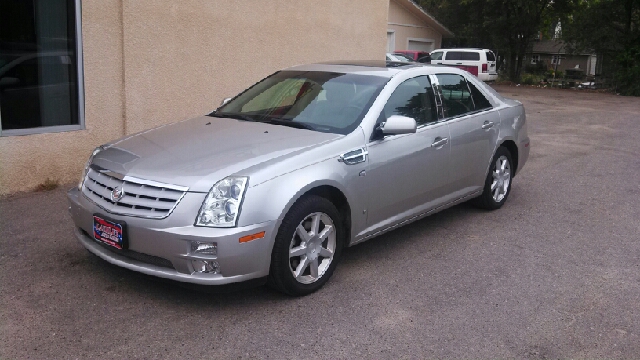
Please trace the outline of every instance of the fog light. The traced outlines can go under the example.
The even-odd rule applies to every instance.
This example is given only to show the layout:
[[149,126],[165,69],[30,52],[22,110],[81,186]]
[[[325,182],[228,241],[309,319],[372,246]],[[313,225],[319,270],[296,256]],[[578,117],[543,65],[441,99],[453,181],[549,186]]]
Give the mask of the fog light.
[[205,260],[192,260],[192,265],[194,269],[195,272],[200,273],[214,274],[218,274],[220,269],[217,261]]
[[191,253],[194,254],[209,255],[216,256],[217,254],[217,244],[215,243],[209,243],[196,241],[192,241],[191,244]]

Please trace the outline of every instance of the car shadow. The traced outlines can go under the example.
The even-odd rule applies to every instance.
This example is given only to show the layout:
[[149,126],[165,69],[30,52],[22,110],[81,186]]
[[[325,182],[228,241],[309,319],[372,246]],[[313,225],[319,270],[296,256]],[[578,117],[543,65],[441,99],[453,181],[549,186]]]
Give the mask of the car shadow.
[[[101,281],[107,282],[106,288],[108,292],[135,293],[152,301],[161,300],[177,306],[189,308],[228,307],[292,301],[296,302],[301,299],[283,294],[265,285],[251,287],[243,289],[224,288],[184,284],[176,281],[158,278],[115,266],[95,256],[91,256],[90,267],[94,268],[87,271],[105,276]],[[364,264],[370,263],[371,258],[383,256],[387,258],[402,257],[403,252],[419,248],[423,251],[428,251],[433,247],[436,238],[442,239],[433,235],[466,222],[469,218],[486,211],[475,208],[466,202],[453,207],[354,246],[344,249],[340,263],[332,279],[356,270]],[[342,292],[343,284],[330,281],[320,291],[311,296],[323,295],[330,296],[330,292]]]

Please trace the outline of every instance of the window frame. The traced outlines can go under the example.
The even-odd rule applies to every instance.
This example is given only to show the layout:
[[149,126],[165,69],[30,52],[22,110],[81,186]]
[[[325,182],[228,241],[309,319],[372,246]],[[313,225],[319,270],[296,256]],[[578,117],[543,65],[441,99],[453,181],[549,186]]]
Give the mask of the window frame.
[[[447,122],[483,112],[490,111],[494,110],[494,105],[487,99],[487,100],[492,106],[487,108],[479,109],[475,109],[476,105],[473,96],[472,92],[469,86],[470,82],[468,78],[462,74],[448,73],[440,73],[436,74],[428,75],[431,77],[432,87],[434,87],[434,91],[436,99],[437,111],[440,120],[435,123]],[[464,79],[471,98],[471,100],[474,106],[474,110],[461,114],[453,116],[444,117],[444,109],[441,88],[441,86],[437,77],[439,75],[456,75],[460,76]],[[487,98],[483,91],[483,90],[475,86],[480,93]]]
[[533,54],[535,55],[531,55],[531,64],[534,65],[540,62],[541,60],[541,56],[538,54]]
[[60,125],[22,129],[2,130],[1,113],[0,116],[0,137],[16,136],[20,136],[47,133],[53,133],[75,131],[85,129],[85,100],[84,77],[84,73],[82,37],[82,15],[81,0],[74,0],[75,12],[75,38],[76,44],[75,48],[76,52],[77,76],[78,116],[78,124],[70,125]]
[[422,74],[424,75],[418,75],[405,79],[401,83],[397,85],[386,101],[382,108],[377,122],[380,122],[381,118],[384,114],[385,108],[389,101],[393,96],[396,92],[400,86],[411,80],[414,80],[421,77],[425,77],[429,81],[431,90],[431,94],[426,94],[432,97],[433,102],[435,106],[435,113],[436,117],[435,121],[418,124],[416,118],[416,124],[417,129],[419,129],[432,125],[439,123],[441,119],[440,116],[439,109],[440,105],[438,103],[436,94],[436,90],[433,83],[430,75]]
[[554,65],[560,65],[561,63],[561,59],[562,59],[561,55],[552,55],[551,60],[551,64]]

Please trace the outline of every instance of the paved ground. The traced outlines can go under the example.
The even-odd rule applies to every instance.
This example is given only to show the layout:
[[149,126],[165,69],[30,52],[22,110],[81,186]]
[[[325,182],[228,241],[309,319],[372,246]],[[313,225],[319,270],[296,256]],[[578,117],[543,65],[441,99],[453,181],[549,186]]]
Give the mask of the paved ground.
[[63,189],[0,199],[0,358],[248,358],[508,358],[639,358],[640,347],[640,99],[582,92],[503,87],[498,90],[526,104],[533,154],[523,172],[516,177],[511,197],[504,208],[495,212],[482,212],[464,204],[348,250],[332,279],[322,291],[302,299],[288,298],[266,288],[222,295],[205,294],[164,283],[110,265],[88,254],[74,238]]

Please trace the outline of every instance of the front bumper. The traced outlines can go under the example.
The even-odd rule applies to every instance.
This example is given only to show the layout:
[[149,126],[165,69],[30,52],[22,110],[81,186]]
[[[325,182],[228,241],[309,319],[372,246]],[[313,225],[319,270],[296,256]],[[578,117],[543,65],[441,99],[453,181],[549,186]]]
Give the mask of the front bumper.
[[[202,285],[221,285],[262,278],[268,275],[271,255],[276,228],[276,220],[242,227],[228,228],[213,228],[193,226],[197,212],[206,194],[198,193],[186,193],[171,215],[164,219],[150,219],[110,214],[89,200],[78,190],[74,188],[68,192],[69,208],[75,227],[75,235],[84,247],[94,254],[115,265],[146,274],[163,278]],[[113,250],[93,239],[93,214],[100,214],[113,220],[126,223],[128,244],[128,249],[124,251]],[[195,273],[191,260],[214,260],[219,263],[220,274]],[[198,255],[190,253],[191,241],[212,242],[217,243],[217,255]],[[243,243],[238,242],[240,237],[262,232],[266,232],[263,238]]]

